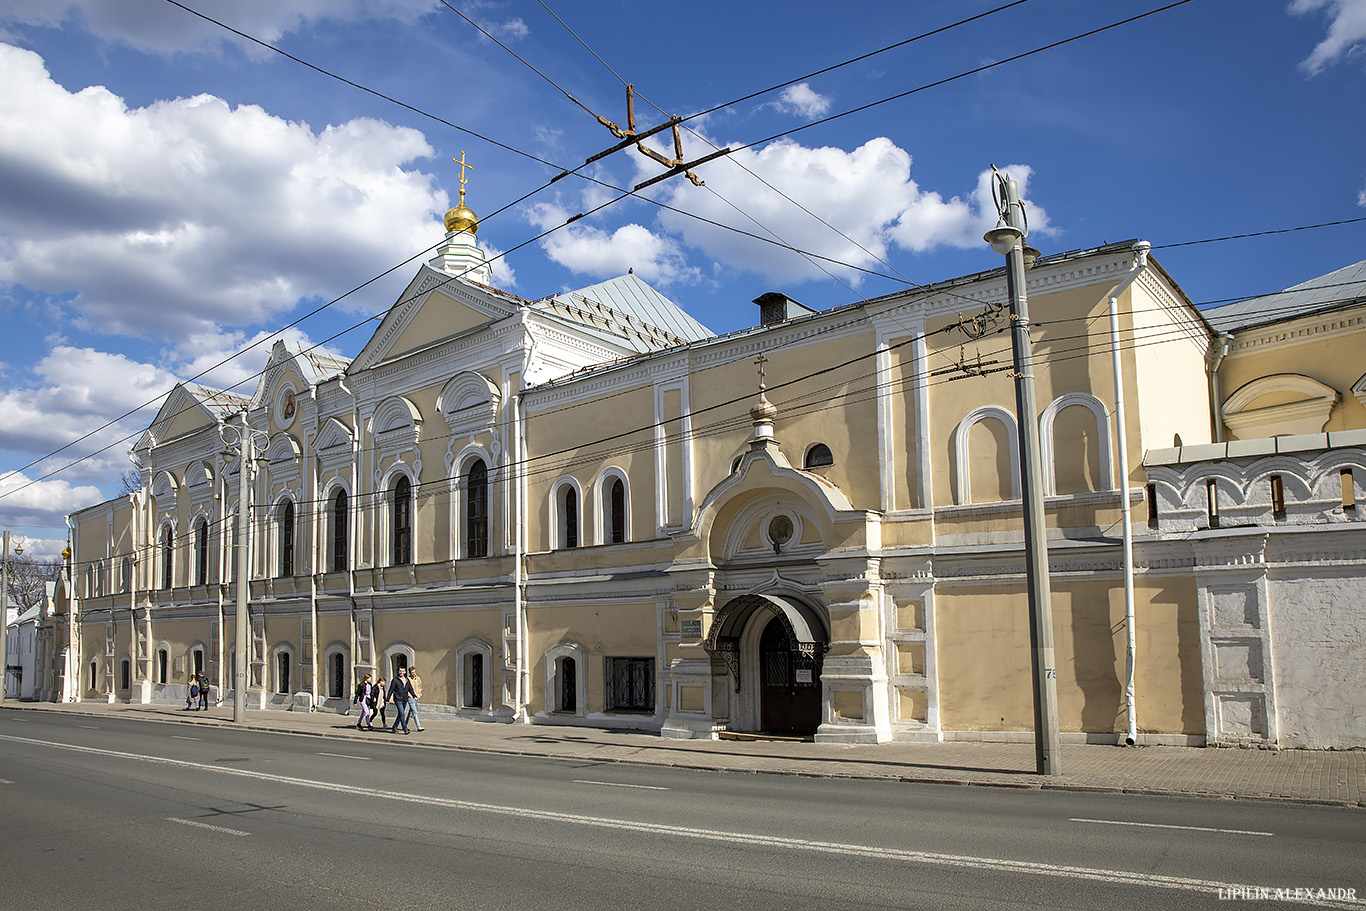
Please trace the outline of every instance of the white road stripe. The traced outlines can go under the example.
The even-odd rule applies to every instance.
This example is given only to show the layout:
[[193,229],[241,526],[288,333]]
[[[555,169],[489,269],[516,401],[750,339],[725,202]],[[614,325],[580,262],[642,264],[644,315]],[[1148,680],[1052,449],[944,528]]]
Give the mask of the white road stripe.
[[88,725],[76,725],[80,728],[87,729],[98,730],[99,728],[98,726]]
[[250,832],[228,828],[186,819],[171,817],[166,820],[184,825],[196,827],[236,836],[247,836],[251,834]]
[[202,741],[202,738],[193,737],[178,735],[171,735],[171,739],[178,739],[190,741]]
[[1274,833],[1262,831],[1217,828],[1147,823],[1127,821],[1083,818],[1070,818],[1068,821],[1077,822],[1124,826],[1147,827],[1205,832],[1259,836],[1273,836]]
[[317,755],[326,756],[336,758],[348,759],[362,761],[371,761],[371,757],[354,756],[356,755],[339,754],[327,752],[318,752]]
[[[462,800],[401,793],[374,788],[305,779],[187,761],[4,735],[0,735],[0,740],[108,757],[126,759],[297,787],[396,802],[492,814],[516,818],[678,838],[821,854],[880,859],[955,868],[1036,875],[1130,886],[1141,886],[1208,895],[1230,887],[1228,882],[1165,875],[892,848],[877,846],[822,842],[789,837],[731,832],[479,803]],[[1318,906],[1361,910],[1362,902],[1325,900]],[[1256,883],[1240,883],[1239,887],[1257,887]]]
[[663,791],[671,789],[666,787],[652,786],[611,782],[586,780],[574,780],[575,783],[637,789],[658,790]]
[[11,785],[15,783],[14,781],[6,779],[0,779],[0,785]]

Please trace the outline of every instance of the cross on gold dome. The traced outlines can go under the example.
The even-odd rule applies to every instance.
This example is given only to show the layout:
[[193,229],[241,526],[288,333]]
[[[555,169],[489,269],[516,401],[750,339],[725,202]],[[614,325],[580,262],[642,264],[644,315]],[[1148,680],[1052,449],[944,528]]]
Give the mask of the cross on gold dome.
[[461,150],[461,155],[459,159],[452,158],[452,162],[456,162],[461,166],[461,171],[459,180],[460,184],[460,188],[459,192],[462,200],[465,194],[465,187],[467,180],[465,174],[466,168],[473,169],[473,166],[465,161],[465,150]]
[[765,380],[766,371],[765,366],[769,359],[762,352],[754,361],[758,368],[761,392],[766,389]]
[[445,227],[448,233],[463,231],[467,231],[473,234],[478,232],[478,219],[475,213],[465,205],[465,201],[467,177],[465,171],[474,167],[465,160],[465,153],[463,149],[459,158],[451,158],[461,166],[460,179],[459,199],[456,206],[447,211],[444,218]]

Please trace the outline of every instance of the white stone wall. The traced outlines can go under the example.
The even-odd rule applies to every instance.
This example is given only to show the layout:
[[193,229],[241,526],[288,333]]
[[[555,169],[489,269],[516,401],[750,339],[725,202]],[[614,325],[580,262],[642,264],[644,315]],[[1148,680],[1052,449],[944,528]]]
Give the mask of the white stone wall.
[[[1343,472],[1347,471],[1357,492],[1366,476],[1366,449],[1354,438],[1353,445],[1335,446],[1323,435],[1324,448],[1290,452],[1284,442],[1273,457],[1263,452],[1235,459],[1231,449],[1213,457],[1191,457],[1176,450],[1150,454],[1147,469],[1151,492],[1157,492],[1158,519],[1152,531],[1158,545],[1193,549],[1200,610],[1207,743],[1265,743],[1282,747],[1345,748],[1366,746],[1366,504],[1344,505]],[[1208,479],[1216,479],[1221,496],[1229,496],[1214,528],[1208,521]],[[1261,495],[1271,473],[1280,475],[1287,503],[1281,512]],[[1278,449],[1277,441],[1249,441],[1248,450]]]

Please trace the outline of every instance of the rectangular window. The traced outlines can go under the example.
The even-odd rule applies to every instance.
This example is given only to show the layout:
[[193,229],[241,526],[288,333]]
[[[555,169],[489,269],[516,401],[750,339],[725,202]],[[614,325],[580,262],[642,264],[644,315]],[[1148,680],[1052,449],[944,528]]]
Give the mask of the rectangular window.
[[655,687],[654,658],[614,658],[606,658],[605,711],[654,713],[655,708]]
[[1278,518],[1284,518],[1286,511],[1282,478],[1278,475],[1271,475],[1270,480],[1271,496],[1273,515]]
[[467,708],[482,708],[484,704],[483,687],[484,670],[483,665],[483,656],[480,652],[467,655],[466,661],[467,665],[465,695],[463,705]]
[[1351,511],[1355,511],[1356,507],[1356,503],[1353,470],[1350,468],[1345,468],[1340,471],[1342,505],[1344,510]]
[[1150,529],[1155,529],[1159,526],[1158,511],[1156,484],[1148,484],[1146,487],[1147,511],[1147,524]]
[[1219,516],[1216,481],[1212,479],[1206,481],[1208,526],[1210,528],[1215,528],[1219,527]]

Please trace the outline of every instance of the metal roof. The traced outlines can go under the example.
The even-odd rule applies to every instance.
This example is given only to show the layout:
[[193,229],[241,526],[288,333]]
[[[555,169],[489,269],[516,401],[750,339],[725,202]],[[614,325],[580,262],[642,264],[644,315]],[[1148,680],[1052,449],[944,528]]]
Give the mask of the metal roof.
[[628,343],[641,353],[713,337],[714,333],[632,272],[578,290],[560,293],[533,303],[533,308],[554,314]]
[[1276,293],[1204,310],[1204,314],[1214,328],[1225,332],[1258,327],[1293,320],[1309,315],[1366,303],[1366,260],[1359,262]]

